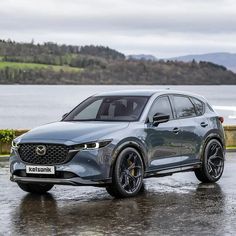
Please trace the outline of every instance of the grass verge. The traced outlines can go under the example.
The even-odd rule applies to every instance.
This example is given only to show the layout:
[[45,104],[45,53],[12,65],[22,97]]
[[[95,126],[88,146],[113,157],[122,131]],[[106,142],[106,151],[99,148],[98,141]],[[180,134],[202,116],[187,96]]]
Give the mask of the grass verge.
[[51,69],[55,71],[59,71],[62,70],[66,72],[79,72],[83,70],[82,68],[79,68],[67,66],[49,65],[45,64],[29,63],[8,62],[2,61],[0,59],[0,70],[8,67],[9,68],[26,70],[29,69]]

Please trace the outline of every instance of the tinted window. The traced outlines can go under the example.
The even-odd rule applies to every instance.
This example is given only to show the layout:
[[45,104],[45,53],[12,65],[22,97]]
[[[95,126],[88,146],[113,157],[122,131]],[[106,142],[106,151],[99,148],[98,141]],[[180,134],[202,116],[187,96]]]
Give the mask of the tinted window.
[[73,110],[64,120],[67,121],[125,121],[133,121],[138,120],[148,100],[148,97],[138,96],[134,97],[130,96],[108,96],[104,97],[98,96],[100,97],[92,97],[86,100]]
[[209,104],[208,102],[207,104],[208,108],[213,112],[214,112],[214,110]]
[[192,117],[196,116],[195,109],[192,103],[188,97],[182,96],[174,96],[174,104],[177,115],[178,118],[191,117]]
[[173,116],[170,104],[168,97],[164,96],[159,98],[155,101],[154,102],[151,108],[148,116],[149,122],[153,122],[153,116],[156,114],[162,114],[169,115],[171,120],[172,117],[173,119]]
[[74,119],[77,120],[92,119],[96,119],[98,112],[100,105],[101,107],[102,99],[98,99],[100,100],[97,100],[90,104],[81,111],[81,112],[74,116]]
[[192,99],[193,101],[195,106],[196,114],[198,115],[202,115],[204,112],[204,106],[203,102],[200,101],[200,100],[193,98]]

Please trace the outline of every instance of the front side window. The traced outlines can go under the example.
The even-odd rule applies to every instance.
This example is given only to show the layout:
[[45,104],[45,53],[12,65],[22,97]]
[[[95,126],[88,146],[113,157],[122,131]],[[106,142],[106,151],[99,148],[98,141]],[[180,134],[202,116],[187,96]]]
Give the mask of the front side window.
[[180,118],[192,117],[196,116],[195,109],[192,103],[188,97],[182,96],[173,96],[173,100],[176,113],[177,117]]
[[100,96],[96,97],[92,97],[84,101],[71,112],[69,114],[63,121],[134,121],[138,120],[141,115],[144,108],[147,102],[149,97],[143,96]]
[[153,122],[153,116],[157,114],[162,115],[169,115],[171,120],[173,117],[172,111],[169,99],[167,96],[163,96],[163,97],[158,98],[153,104],[148,115],[148,118],[149,122]]

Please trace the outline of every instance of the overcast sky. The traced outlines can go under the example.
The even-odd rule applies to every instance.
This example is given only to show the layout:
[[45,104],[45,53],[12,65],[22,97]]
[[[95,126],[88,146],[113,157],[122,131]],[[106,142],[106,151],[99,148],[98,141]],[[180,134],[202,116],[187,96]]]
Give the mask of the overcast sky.
[[31,41],[33,38],[35,42],[53,41],[62,44],[62,43],[78,45],[104,45],[118,50],[126,54],[152,54],[159,58],[175,56],[187,54],[195,54],[213,52],[232,52],[236,53],[236,0],[0,0],[0,38],[5,39],[9,38],[16,41]]

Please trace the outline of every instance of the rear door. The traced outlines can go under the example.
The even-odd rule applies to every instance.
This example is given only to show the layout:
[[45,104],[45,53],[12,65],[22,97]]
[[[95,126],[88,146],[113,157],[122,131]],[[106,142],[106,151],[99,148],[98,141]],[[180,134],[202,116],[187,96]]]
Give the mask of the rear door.
[[177,119],[179,122],[179,127],[180,131],[179,133],[179,137],[181,144],[181,152],[183,164],[186,164],[191,163],[196,161],[196,157],[198,153],[202,138],[201,136],[201,132],[199,132],[200,125],[199,122],[204,122],[203,120],[201,121],[196,119],[197,115],[195,107],[192,100],[188,96],[180,95],[173,95],[172,94],[171,99],[174,109],[175,115]]

